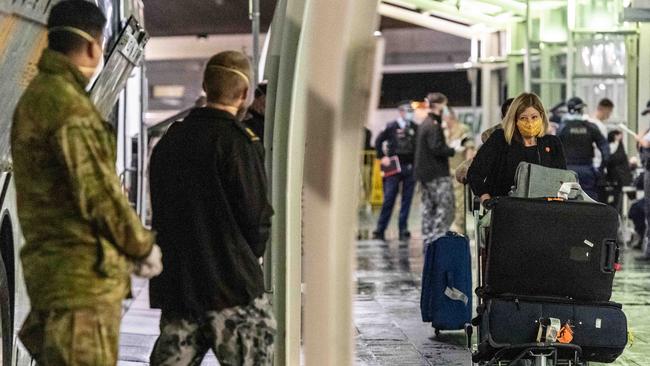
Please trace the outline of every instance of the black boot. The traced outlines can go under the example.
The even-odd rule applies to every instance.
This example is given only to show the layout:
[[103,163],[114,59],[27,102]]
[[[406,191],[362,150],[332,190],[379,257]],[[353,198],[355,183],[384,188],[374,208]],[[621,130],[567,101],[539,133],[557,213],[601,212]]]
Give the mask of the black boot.
[[407,230],[402,230],[404,231],[400,231],[399,238],[400,241],[402,241],[410,239],[411,235],[409,231]]
[[374,231],[373,231],[372,235],[372,239],[374,240],[378,240],[385,241],[385,239],[384,232]]

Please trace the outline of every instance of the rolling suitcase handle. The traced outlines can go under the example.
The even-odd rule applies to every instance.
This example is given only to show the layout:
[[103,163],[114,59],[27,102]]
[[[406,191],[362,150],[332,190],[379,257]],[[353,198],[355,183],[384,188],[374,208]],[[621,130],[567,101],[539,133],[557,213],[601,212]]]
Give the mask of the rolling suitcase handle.
[[606,240],[602,247],[603,252],[602,259],[602,271],[606,273],[611,273],[616,272],[617,268],[618,246],[616,240]]

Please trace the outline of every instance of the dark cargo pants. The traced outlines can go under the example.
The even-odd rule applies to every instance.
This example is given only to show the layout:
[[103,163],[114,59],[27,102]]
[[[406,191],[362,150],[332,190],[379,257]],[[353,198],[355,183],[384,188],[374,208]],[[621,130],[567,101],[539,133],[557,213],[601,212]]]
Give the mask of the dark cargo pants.
[[270,305],[265,297],[259,297],[251,305],[233,307],[218,311],[209,311],[199,318],[192,318],[163,312],[160,324],[161,334],[156,343],[150,359],[150,366],[199,366],[209,348],[213,350],[221,366],[258,366],[271,365],[273,361],[273,348],[276,331],[276,323],[273,316]]

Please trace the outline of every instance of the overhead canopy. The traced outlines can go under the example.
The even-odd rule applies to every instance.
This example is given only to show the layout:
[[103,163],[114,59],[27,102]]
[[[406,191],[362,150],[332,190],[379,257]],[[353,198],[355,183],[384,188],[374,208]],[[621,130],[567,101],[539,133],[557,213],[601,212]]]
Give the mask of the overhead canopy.
[[[527,1],[521,0],[382,0],[380,7],[381,15],[435,30],[441,31],[465,38],[473,38],[483,33],[507,29],[510,24],[524,20],[527,12]],[[542,0],[530,0],[531,13],[534,17],[535,11],[555,8],[566,5],[566,1]]]

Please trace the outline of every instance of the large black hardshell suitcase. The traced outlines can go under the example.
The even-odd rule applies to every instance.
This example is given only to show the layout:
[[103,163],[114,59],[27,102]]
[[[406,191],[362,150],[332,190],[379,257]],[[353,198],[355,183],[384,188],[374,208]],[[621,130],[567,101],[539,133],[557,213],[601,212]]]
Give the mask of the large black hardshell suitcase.
[[511,294],[537,296],[564,297],[587,301],[608,301],[611,296],[614,274],[616,269],[618,216],[616,210],[607,205],[593,203],[500,197],[492,202],[491,222],[483,291],[488,295]]
[[[582,347],[581,361],[612,362],[622,354],[627,343],[627,321],[621,305],[613,302],[593,303],[581,303],[569,300],[529,298],[524,299],[514,298],[493,298],[487,300],[480,310],[479,343],[478,351],[474,356],[476,360],[489,360],[501,349],[521,344],[528,344],[536,342],[540,319],[549,318],[559,318],[563,325],[570,321],[574,332],[572,344]],[[560,351],[560,357],[572,358],[570,354],[564,354]]]

